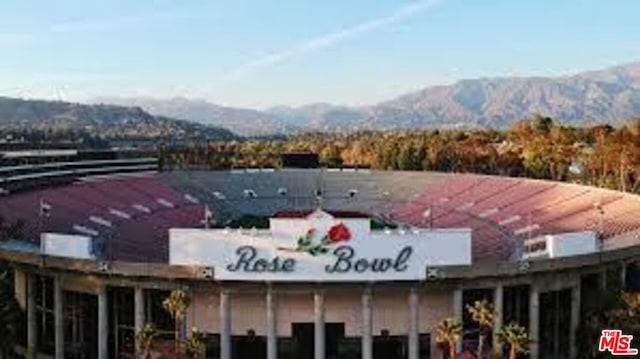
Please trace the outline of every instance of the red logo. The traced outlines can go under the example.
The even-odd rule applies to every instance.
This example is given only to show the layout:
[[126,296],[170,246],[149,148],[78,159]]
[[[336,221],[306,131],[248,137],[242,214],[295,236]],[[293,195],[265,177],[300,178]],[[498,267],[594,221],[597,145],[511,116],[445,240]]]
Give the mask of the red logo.
[[341,222],[329,228],[327,238],[328,236],[329,241],[334,242],[348,241],[351,237],[349,229]]
[[634,335],[623,335],[621,330],[602,330],[599,346],[599,352],[609,351],[613,355],[637,355],[639,350],[631,347],[631,343]]
[[328,232],[320,238],[316,235],[316,230],[312,228],[308,230],[306,234],[298,238],[297,243],[296,251],[306,252],[314,256],[329,253],[329,246],[340,242],[349,241],[351,238],[351,234],[349,228],[341,222],[339,222],[329,228]]

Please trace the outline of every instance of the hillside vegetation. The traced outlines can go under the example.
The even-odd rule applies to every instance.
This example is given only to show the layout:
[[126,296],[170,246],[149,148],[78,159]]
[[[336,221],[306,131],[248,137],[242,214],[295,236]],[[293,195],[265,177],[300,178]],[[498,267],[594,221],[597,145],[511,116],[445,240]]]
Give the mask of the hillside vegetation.
[[509,130],[440,130],[361,132],[346,134],[311,134],[276,140],[261,140],[222,142],[213,142],[203,146],[163,147],[158,150],[165,169],[252,167],[279,166],[279,155],[289,151],[309,151],[318,153],[322,162],[328,166],[363,166],[384,170],[400,170],[462,172],[514,176],[577,182],[626,191],[640,192],[640,119],[631,121],[626,125],[615,128],[609,125],[600,125],[586,128],[564,126],[545,116],[516,122]]
[[74,103],[52,101],[28,100],[0,97],[0,129],[5,132],[30,130],[41,131],[49,133],[72,132],[86,133],[91,136],[106,139],[151,139],[155,141],[167,140],[178,141],[191,139],[214,140],[227,140],[235,138],[234,134],[227,130],[220,128],[172,118],[152,115],[139,108],[108,105],[86,105]]

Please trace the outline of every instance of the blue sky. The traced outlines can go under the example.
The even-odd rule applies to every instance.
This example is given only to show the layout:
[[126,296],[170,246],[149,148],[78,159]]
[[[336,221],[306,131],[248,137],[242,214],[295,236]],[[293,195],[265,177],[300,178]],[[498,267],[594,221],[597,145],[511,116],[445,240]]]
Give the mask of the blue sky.
[[316,102],[356,105],[372,103],[431,85],[448,84],[460,79],[493,76],[561,75],[640,60],[640,1],[634,0],[333,0],[56,0],[0,0],[0,95],[85,101],[95,96],[134,96],[203,98],[219,104],[260,108],[275,105],[297,105]]

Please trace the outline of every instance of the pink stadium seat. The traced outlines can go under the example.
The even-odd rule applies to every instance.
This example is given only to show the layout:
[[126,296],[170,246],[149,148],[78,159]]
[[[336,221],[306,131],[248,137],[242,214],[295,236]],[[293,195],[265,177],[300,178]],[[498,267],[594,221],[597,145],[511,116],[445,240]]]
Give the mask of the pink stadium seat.
[[[394,221],[418,227],[428,227],[431,222],[434,228],[471,228],[474,261],[508,261],[513,254],[515,242],[529,236],[586,230],[597,231],[605,238],[640,228],[640,202],[637,196],[606,190],[568,184],[515,178],[453,174],[426,185],[424,191],[407,202],[391,206],[390,215]],[[204,205],[188,203],[183,194],[160,181],[159,176],[139,178],[113,179],[13,194],[0,200],[0,215],[11,221],[25,219],[25,238],[38,243],[38,234],[43,231],[73,233],[72,226],[77,223],[98,230],[107,238],[114,237],[110,245],[114,259],[149,262],[166,262],[168,258],[168,229],[175,227],[201,227],[204,216]],[[89,221],[91,214],[113,221],[114,228],[109,230]],[[46,218],[39,218],[39,208],[41,198],[53,207]],[[110,208],[120,210],[134,216],[132,220],[123,219],[109,213]],[[237,204],[219,201],[209,208],[223,210]],[[515,232],[530,224],[537,224],[539,228],[516,236]],[[152,213],[144,213],[131,208],[136,203],[152,208]],[[169,208],[158,203],[159,197],[173,203],[177,208]],[[603,214],[599,214],[595,204],[599,204]]]

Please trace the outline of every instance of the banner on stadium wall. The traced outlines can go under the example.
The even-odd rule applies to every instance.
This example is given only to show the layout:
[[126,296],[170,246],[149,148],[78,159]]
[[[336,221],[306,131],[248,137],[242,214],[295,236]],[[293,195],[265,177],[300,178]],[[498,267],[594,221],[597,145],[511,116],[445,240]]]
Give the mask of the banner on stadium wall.
[[471,231],[467,229],[371,231],[369,218],[335,218],[326,212],[318,210],[303,218],[271,218],[269,230],[220,230],[176,228],[170,230],[169,260],[171,265],[194,265],[214,267],[215,279],[231,281],[304,281],[309,282],[342,281],[386,281],[421,280],[426,278],[426,266],[471,265]]

